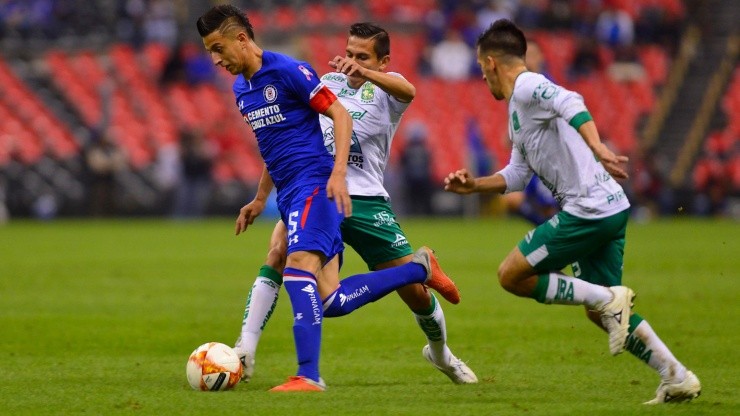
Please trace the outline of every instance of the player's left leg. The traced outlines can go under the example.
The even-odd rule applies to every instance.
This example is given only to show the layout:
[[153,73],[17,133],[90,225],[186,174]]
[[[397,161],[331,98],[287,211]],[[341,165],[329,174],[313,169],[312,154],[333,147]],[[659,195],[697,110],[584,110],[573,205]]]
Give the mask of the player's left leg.
[[[646,320],[636,312],[629,317],[629,327],[625,347],[631,354],[651,367],[659,374],[661,381],[656,393],[656,397],[645,404],[654,404],[668,402],[679,402],[693,399],[699,395],[701,390],[701,385],[697,377],[680,362],[675,357]],[[585,258],[573,264],[573,271],[575,276],[587,276],[592,283],[608,286],[616,286],[621,284],[624,246],[624,238],[617,238],[611,243],[606,245],[601,249]],[[599,313],[587,309],[586,313],[590,320],[603,329],[604,329]]]
[[[370,270],[386,270],[407,264],[413,259],[411,246],[397,221],[389,202],[382,198],[361,198],[353,197],[353,216],[344,220],[341,227],[344,241],[354,249],[363,259]],[[478,382],[476,376],[465,363],[453,355],[448,346],[445,318],[441,305],[433,294],[422,284],[410,284],[400,288],[396,291],[412,312],[416,322],[424,334],[427,342],[422,351],[424,357],[456,383],[463,384]],[[397,280],[398,276],[392,276],[391,280]]]
[[610,352],[615,355],[623,351],[627,335],[628,323],[634,293],[628,288],[621,286],[608,288],[577,278],[566,275],[559,271],[576,259],[582,258],[608,241],[616,234],[623,230],[626,223],[627,213],[621,213],[599,220],[587,220],[578,218],[566,212],[562,212],[530,232],[504,260],[498,269],[499,281],[505,289],[519,296],[532,298],[541,303],[552,304],[585,305],[591,309],[599,311],[609,333]]

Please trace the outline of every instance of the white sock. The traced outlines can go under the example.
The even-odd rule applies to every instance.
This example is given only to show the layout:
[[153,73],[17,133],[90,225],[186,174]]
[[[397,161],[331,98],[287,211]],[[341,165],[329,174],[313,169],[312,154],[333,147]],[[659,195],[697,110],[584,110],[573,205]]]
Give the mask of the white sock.
[[241,329],[241,338],[239,347],[245,349],[254,359],[261,334],[271,315],[277,303],[280,287],[280,285],[266,277],[258,276],[255,281],[251,289],[247,299],[244,316]]
[[643,319],[628,337],[626,345],[626,349],[639,359],[645,362],[659,373],[663,381],[672,382],[680,382],[684,380],[686,376],[686,369],[675,357],[654,331],[647,321]]
[[446,343],[447,339],[445,317],[441,305],[432,294],[432,301],[434,308],[433,312],[428,315],[422,315],[414,313],[415,319],[427,338],[427,342],[430,348],[431,356],[435,363],[442,365],[446,364],[450,361],[451,352]]
[[590,283],[580,279],[557,273],[549,273],[549,280],[544,303],[551,304],[585,305],[593,309],[611,300],[613,295],[608,288]]

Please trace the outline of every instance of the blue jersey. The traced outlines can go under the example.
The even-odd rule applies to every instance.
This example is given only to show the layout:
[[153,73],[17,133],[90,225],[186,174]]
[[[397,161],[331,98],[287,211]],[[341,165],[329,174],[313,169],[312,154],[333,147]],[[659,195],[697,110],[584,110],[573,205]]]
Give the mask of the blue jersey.
[[260,152],[278,192],[278,199],[286,198],[299,187],[318,184],[326,185],[333,167],[333,159],[324,146],[319,120],[319,113],[324,113],[337,98],[323,83],[308,63],[298,61],[285,55],[265,50],[262,57],[262,66],[248,81],[240,74],[234,82],[233,89],[237,104],[245,120],[252,128],[256,136]]

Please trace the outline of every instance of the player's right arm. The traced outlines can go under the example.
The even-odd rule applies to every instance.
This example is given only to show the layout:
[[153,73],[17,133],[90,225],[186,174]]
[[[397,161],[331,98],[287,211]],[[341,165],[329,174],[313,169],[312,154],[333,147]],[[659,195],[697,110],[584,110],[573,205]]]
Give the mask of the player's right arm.
[[401,76],[393,75],[387,73],[366,68],[359,64],[356,60],[341,56],[337,56],[328,64],[338,72],[348,75],[358,75],[376,85],[384,91],[396,99],[401,102],[408,103],[414,99],[416,92],[414,85]]
[[257,191],[253,200],[241,208],[235,224],[235,235],[238,235],[247,229],[261,213],[264,209],[268,197],[274,185],[271,177],[267,169],[266,165],[263,165],[263,171],[259,182]]
[[446,191],[462,194],[468,194],[476,192],[481,193],[503,193],[523,190],[530,179],[533,173],[527,164],[525,159],[515,145],[512,149],[510,162],[505,168],[491,175],[475,178],[465,169],[461,169],[451,173],[444,180]]

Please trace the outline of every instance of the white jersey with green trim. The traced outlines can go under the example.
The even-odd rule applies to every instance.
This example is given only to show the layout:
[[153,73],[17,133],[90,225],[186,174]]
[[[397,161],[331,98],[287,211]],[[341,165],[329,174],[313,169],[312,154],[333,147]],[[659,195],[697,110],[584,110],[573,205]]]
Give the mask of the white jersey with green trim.
[[[347,109],[353,121],[353,130],[348,161],[347,178],[348,193],[352,195],[390,197],[383,185],[384,172],[388,163],[393,137],[398,128],[403,113],[411,103],[402,103],[371,82],[367,82],[357,89],[351,88],[348,84],[346,75],[339,73],[328,73],[322,77],[322,82],[337,95],[338,99]],[[333,121],[322,114],[320,121],[326,148],[331,154],[335,154]],[[392,75],[402,77],[396,73],[387,73]]]
[[525,71],[516,78],[512,96],[508,104],[509,136],[512,142],[511,160],[507,166],[499,172],[505,178],[508,192],[523,190],[534,172],[552,193],[564,211],[581,218],[603,218],[627,209],[630,205],[622,188],[597,160],[585,141],[572,124],[579,126],[585,120],[590,120],[582,96],[553,83],[540,74]]

